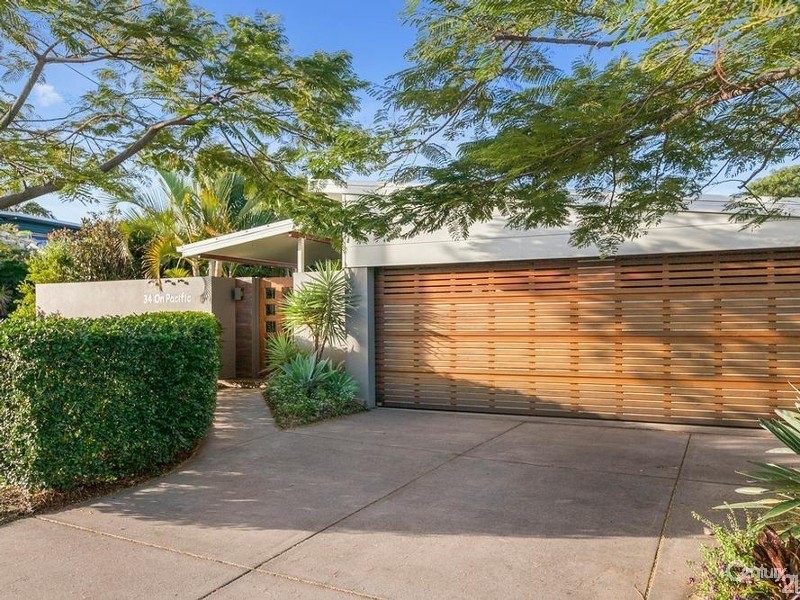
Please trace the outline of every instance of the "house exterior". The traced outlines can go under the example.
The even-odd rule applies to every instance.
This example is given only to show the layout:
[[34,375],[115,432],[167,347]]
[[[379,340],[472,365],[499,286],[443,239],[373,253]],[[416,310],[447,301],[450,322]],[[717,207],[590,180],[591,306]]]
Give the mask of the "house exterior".
[[5,224],[11,224],[17,226],[19,230],[30,232],[33,241],[39,246],[44,244],[48,235],[55,230],[64,229],[77,230],[80,228],[79,224],[53,219],[21,213],[9,211],[0,211],[0,225]]
[[[353,283],[358,306],[348,321],[350,336],[343,351],[347,369],[358,379],[367,405],[667,422],[751,426],[778,407],[793,405],[795,398],[790,383],[800,381],[800,250],[795,216],[746,231],[728,221],[722,197],[704,197],[689,211],[669,216],[646,235],[623,244],[614,257],[600,259],[595,249],[569,246],[569,229],[511,230],[501,218],[473,226],[467,239],[454,240],[446,230],[401,240],[346,243],[341,257]],[[304,239],[289,247],[284,234],[250,231],[183,247],[186,255],[202,255],[200,245],[230,259],[273,260],[272,249],[297,251],[295,286],[304,281]],[[375,188],[374,183],[344,186],[326,185],[323,191],[345,202],[358,202],[358,196]]]

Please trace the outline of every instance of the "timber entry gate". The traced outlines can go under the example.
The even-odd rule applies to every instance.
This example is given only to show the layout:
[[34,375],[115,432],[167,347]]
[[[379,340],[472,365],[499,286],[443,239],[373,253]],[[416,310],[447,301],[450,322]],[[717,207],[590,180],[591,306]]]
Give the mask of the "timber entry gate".
[[258,309],[259,319],[259,358],[261,369],[266,368],[266,345],[267,339],[283,331],[283,321],[281,311],[281,305],[285,298],[287,292],[291,291],[293,286],[293,279],[289,277],[260,278],[258,295],[259,301]]
[[776,407],[791,407],[795,399],[789,382],[800,383],[800,248],[789,249],[617,257],[609,259],[573,259],[380,269],[375,277],[377,400],[387,406],[723,425],[756,426],[756,418],[770,416]]

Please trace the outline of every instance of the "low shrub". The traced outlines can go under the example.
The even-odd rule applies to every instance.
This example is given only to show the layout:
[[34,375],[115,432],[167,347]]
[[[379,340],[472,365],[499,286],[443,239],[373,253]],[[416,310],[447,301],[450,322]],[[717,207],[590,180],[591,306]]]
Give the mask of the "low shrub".
[[284,365],[270,377],[265,394],[275,420],[279,427],[291,427],[361,411],[365,408],[356,398],[358,386],[349,374],[333,366],[329,360],[318,361],[313,355],[300,354],[289,363]]
[[709,528],[715,540],[715,545],[703,545],[701,549],[701,561],[695,568],[696,576],[690,580],[693,587],[692,598],[696,600],[744,600],[769,599],[774,597],[775,586],[773,582],[765,580],[757,576],[759,566],[756,559],[757,533],[754,522],[748,514],[744,524],[740,524],[731,513],[726,524],[717,524],[694,515]]
[[17,288],[27,275],[28,269],[26,262],[31,253],[32,238],[25,232],[21,232],[13,225],[5,224],[0,226],[0,319],[4,318],[13,311],[20,294]]
[[44,246],[31,254],[27,262],[27,274],[17,290],[21,296],[14,314],[18,317],[32,319],[36,316],[35,288],[37,284],[94,281],[106,281],[138,278],[140,269],[135,265],[116,214],[112,212],[110,216],[92,215],[82,220],[81,228],[75,231],[64,229],[51,232]]
[[66,489],[152,473],[194,447],[206,433],[213,417],[219,361],[219,326],[213,315],[188,312],[139,315],[119,318],[10,320],[0,325],[0,481],[30,490],[47,488]]

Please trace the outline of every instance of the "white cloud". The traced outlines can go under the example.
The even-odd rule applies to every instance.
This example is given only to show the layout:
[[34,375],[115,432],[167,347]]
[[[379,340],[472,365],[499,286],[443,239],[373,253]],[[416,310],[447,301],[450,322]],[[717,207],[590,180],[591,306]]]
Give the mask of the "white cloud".
[[51,85],[46,83],[36,83],[33,88],[33,95],[36,105],[43,108],[59,104],[64,100],[60,93]]

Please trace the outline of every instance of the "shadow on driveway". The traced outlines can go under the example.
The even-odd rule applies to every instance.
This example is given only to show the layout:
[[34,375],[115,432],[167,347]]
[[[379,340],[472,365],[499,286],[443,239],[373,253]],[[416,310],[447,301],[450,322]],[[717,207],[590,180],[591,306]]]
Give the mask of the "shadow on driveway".
[[[692,511],[719,518],[709,507],[735,498],[734,488],[743,481],[734,471],[776,444],[761,434],[710,429],[702,433],[621,426],[605,423],[382,409],[283,433],[275,428],[258,390],[222,391],[214,432],[196,457],[177,471],[157,481],[74,508],[20,523],[16,530],[0,527],[0,550],[13,545],[10,535],[23,535],[27,523],[44,522],[63,536],[67,532],[98,535],[230,567],[229,581],[203,584],[223,597],[263,597],[263,586],[298,581],[318,591],[395,598],[417,597],[678,598],[688,595],[686,559],[695,558],[704,527],[691,517]],[[0,590],[22,564],[0,558]],[[36,574],[15,578],[16,586],[35,585]],[[178,597],[200,597],[196,590],[187,588]]]

